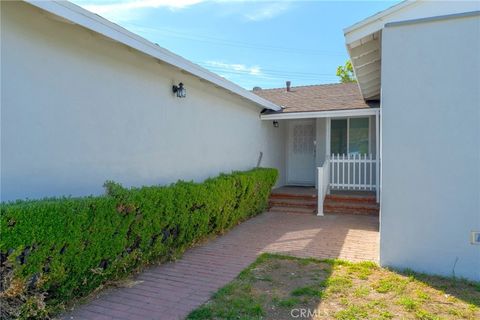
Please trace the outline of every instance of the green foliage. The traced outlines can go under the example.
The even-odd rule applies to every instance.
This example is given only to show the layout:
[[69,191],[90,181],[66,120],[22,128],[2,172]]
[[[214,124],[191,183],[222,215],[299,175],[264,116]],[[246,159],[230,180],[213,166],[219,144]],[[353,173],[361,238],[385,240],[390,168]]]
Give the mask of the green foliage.
[[352,64],[350,60],[347,60],[344,66],[338,66],[337,69],[336,74],[340,79],[340,83],[345,83],[356,82],[356,80]]
[[169,186],[155,186],[127,189],[113,182],[105,182],[106,195],[97,197],[48,199],[35,201],[23,201],[1,204],[0,226],[2,233],[0,243],[2,286],[1,300],[2,306],[2,318],[46,318],[48,313],[57,311],[64,303],[86,295],[104,283],[121,278],[140,267],[153,262],[161,262],[173,259],[194,243],[209,235],[220,233],[265,209],[270,191],[277,177],[276,169],[258,169],[227,174],[198,183],[180,181]]
[[318,297],[322,297],[323,293],[322,289],[317,288],[314,286],[303,286],[305,287],[300,287],[293,290],[291,293],[292,296],[307,296]]
[[289,298],[283,299],[279,301],[277,303],[279,307],[287,308],[291,308],[301,303],[300,299],[299,299],[295,297],[291,297]]
[[215,299],[216,303],[207,303],[190,313],[187,317],[187,319],[192,320],[227,319],[261,319],[265,312],[262,307],[263,299],[260,297],[256,297],[250,284],[237,280],[220,289],[212,298]]
[[402,305],[406,310],[411,311],[417,309],[418,303],[412,298],[407,296],[403,296],[398,299],[398,304]]
[[364,306],[352,305],[345,309],[340,311],[335,314],[335,319],[344,320],[351,320],[368,319],[369,314],[368,313]]

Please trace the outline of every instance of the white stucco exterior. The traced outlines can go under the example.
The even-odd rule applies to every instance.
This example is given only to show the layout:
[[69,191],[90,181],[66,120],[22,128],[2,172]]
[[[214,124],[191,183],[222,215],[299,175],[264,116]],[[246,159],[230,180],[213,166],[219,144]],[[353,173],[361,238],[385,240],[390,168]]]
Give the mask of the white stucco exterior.
[[[259,121],[261,108],[255,103],[130,48],[77,25],[68,23],[25,3],[3,2],[1,13],[1,79],[1,201],[63,195],[76,196],[101,193],[103,181],[110,179],[131,186],[171,183],[179,179],[199,181],[222,172],[249,169],[256,166],[261,151],[263,155],[261,166],[278,168],[282,175],[284,171],[284,126],[275,129],[270,121]],[[187,98],[176,98],[172,93],[172,85],[183,81],[187,90]]]
[[[288,122],[310,118],[315,127],[312,175],[316,178],[314,167],[322,166],[329,151],[329,122],[331,118],[370,116],[370,151],[382,164],[381,186],[380,261],[381,265],[480,280],[480,245],[470,244],[471,231],[480,231],[480,21],[479,14],[439,18],[423,21],[397,22],[406,19],[432,17],[436,14],[458,13],[458,7],[450,13],[451,3],[435,4],[420,0],[418,4],[403,3],[402,10],[367,20],[347,30],[347,43],[381,31],[381,41],[377,37],[378,48],[365,43],[355,45],[371,52],[358,55],[367,64],[379,64],[375,85],[381,86],[381,123],[377,123],[378,109],[261,114],[262,106],[279,107],[162,49],[158,50],[142,40],[127,37],[123,42],[116,38],[125,36],[94,18],[73,11],[71,3],[38,2],[36,6],[22,2],[1,2],[1,201],[52,196],[101,194],[104,180],[113,180],[128,186],[167,184],[179,179],[200,181],[220,173],[254,168],[262,154],[260,166],[278,168],[280,175],[279,186],[286,183],[288,151]],[[187,96],[184,100],[173,96],[172,84],[185,83]],[[72,15],[70,20],[47,13],[60,10]],[[463,8],[476,8],[478,3],[464,2]],[[95,28],[87,29],[88,19],[94,19]],[[273,120],[280,122],[277,128],[272,125]]]
[[400,268],[409,268],[423,272],[480,280],[480,245],[471,245],[470,232],[480,230],[480,15],[463,17],[450,17],[443,19],[387,26],[382,33],[382,167],[381,226],[380,232],[381,242],[380,260],[382,265]]

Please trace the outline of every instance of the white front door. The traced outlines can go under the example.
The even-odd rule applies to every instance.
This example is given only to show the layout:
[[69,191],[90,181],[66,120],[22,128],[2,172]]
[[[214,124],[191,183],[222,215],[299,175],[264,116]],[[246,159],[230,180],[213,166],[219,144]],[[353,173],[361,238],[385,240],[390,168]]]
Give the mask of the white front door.
[[292,120],[288,122],[288,139],[287,172],[287,183],[291,185],[300,185],[311,186],[315,185],[315,120],[307,119],[309,120]]

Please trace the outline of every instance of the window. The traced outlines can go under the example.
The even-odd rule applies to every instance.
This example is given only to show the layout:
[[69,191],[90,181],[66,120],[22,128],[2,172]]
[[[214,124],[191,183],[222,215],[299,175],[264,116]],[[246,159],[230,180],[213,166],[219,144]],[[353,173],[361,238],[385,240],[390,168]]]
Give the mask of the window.
[[331,119],[331,154],[365,154],[369,152],[369,118],[349,118],[345,119]]
[[347,127],[348,123],[347,119],[341,119],[337,120],[331,120],[331,154],[346,154],[348,150],[347,149]]
[[368,153],[369,149],[369,118],[350,118],[349,121],[349,139],[348,150],[349,154],[364,154]]

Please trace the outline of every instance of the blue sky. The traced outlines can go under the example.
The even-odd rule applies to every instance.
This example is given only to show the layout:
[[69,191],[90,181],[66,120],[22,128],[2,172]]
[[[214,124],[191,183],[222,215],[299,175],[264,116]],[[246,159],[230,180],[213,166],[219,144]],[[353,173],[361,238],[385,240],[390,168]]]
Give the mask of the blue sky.
[[177,0],[72,0],[76,3],[167,49],[188,59],[248,89],[258,86],[264,88],[283,87],[286,80],[292,81],[292,86],[339,82],[335,73],[338,65],[342,65],[348,58],[344,43],[343,28],[391,6],[399,1],[273,1]]

